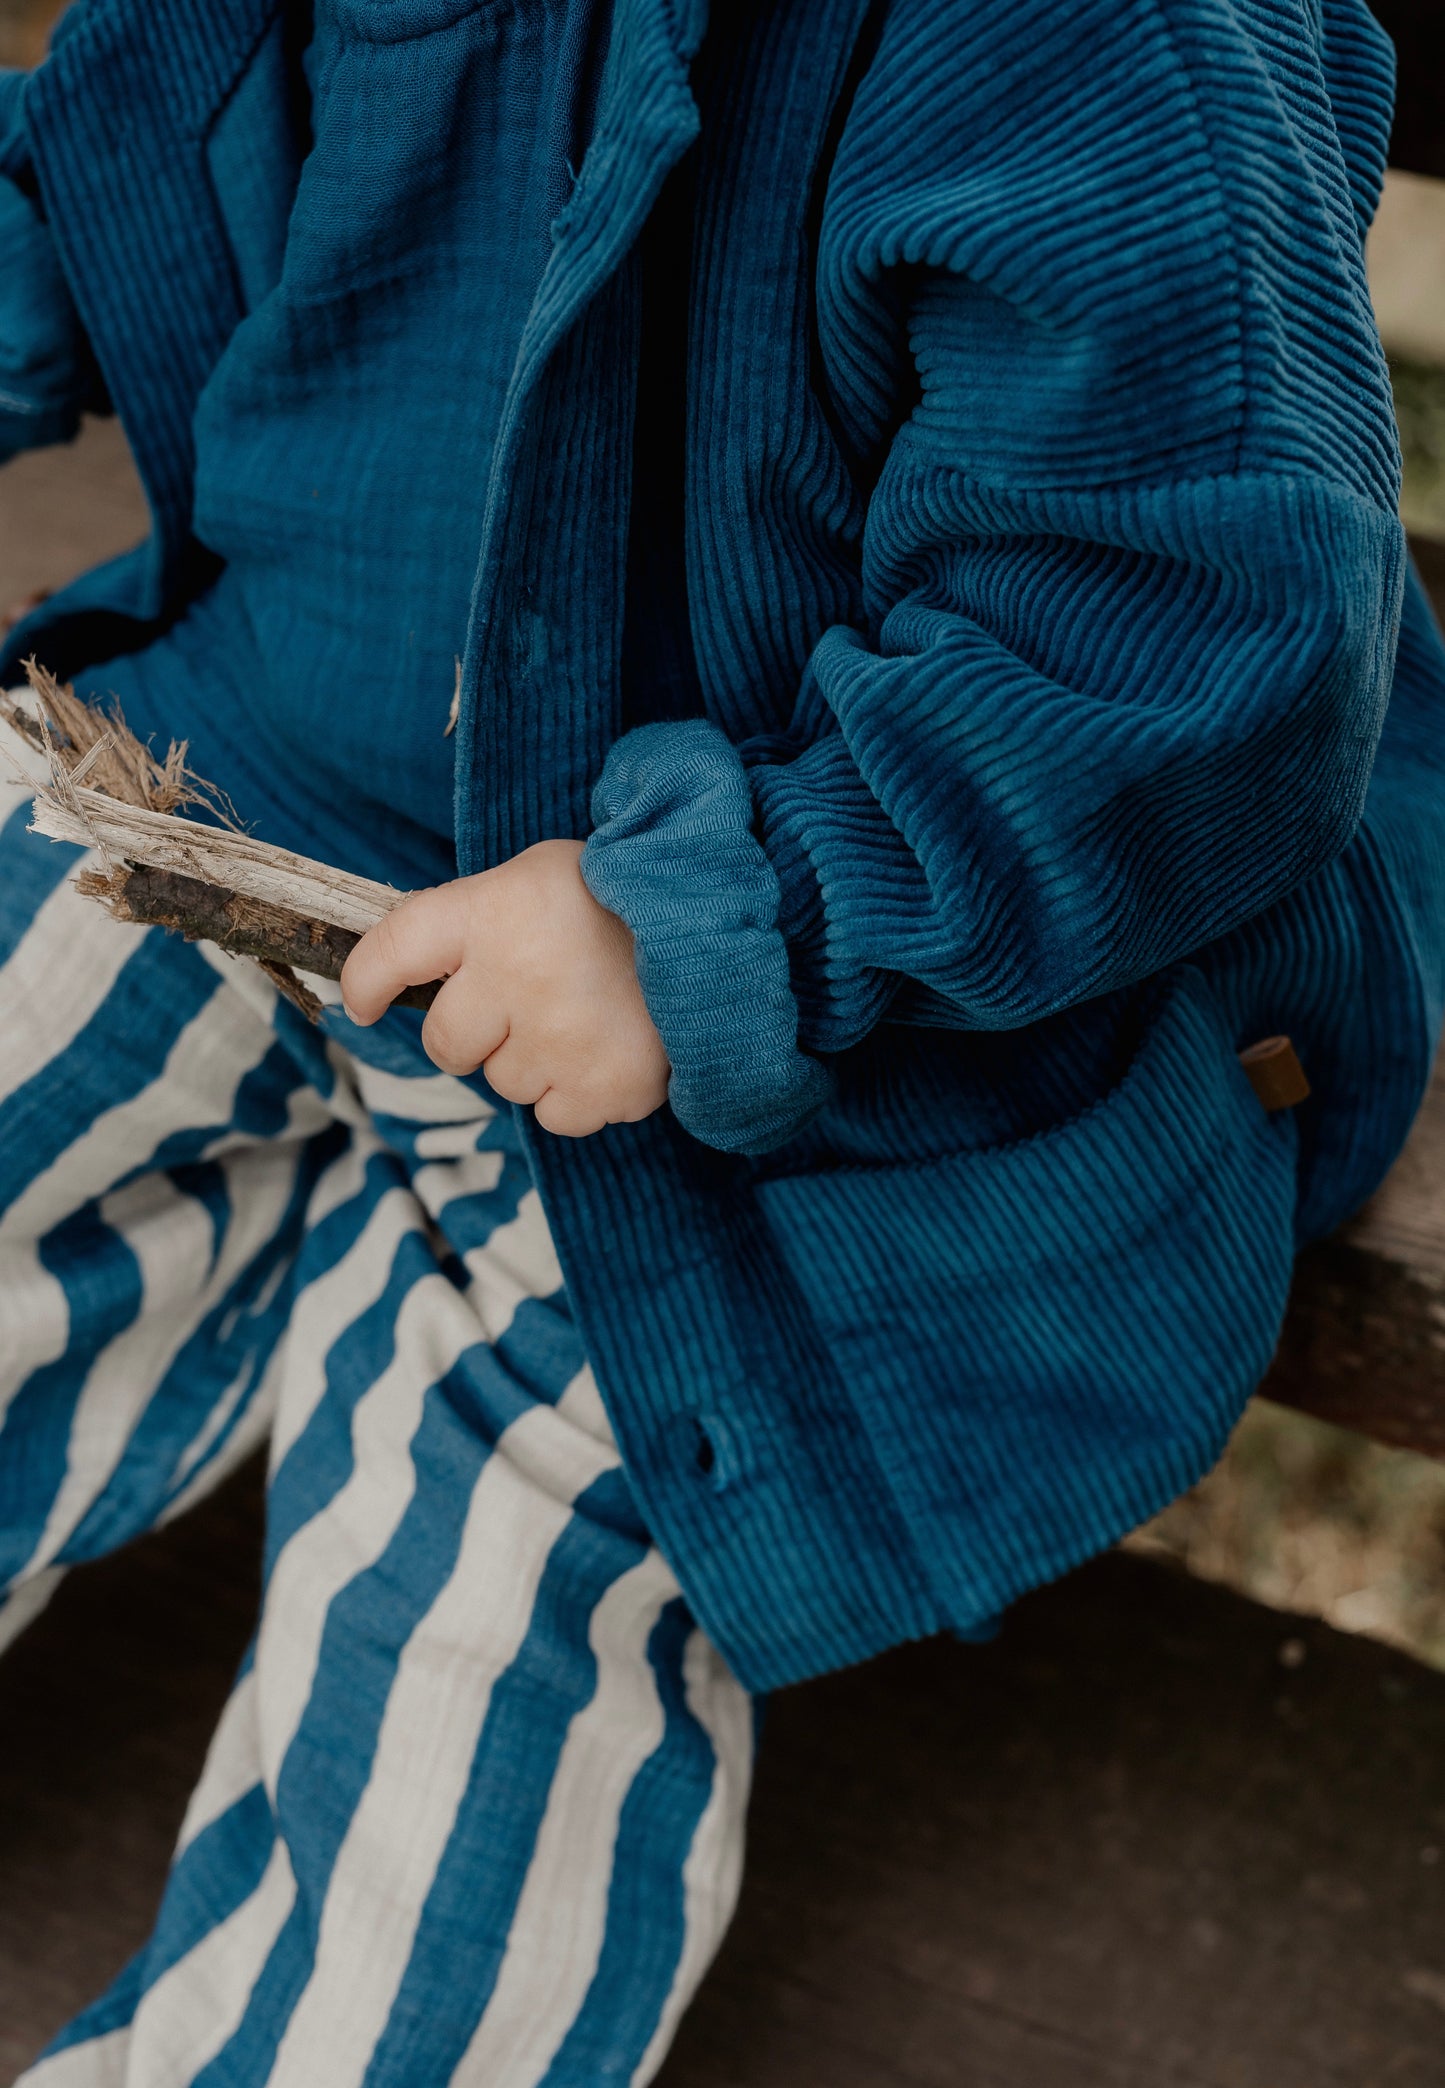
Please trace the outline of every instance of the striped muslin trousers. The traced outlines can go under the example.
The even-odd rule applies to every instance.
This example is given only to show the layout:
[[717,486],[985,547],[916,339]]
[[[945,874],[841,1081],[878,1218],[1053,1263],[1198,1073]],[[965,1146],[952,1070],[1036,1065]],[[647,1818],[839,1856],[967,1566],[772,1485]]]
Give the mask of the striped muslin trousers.
[[71,888],[77,853],[31,837],[18,792],[0,840],[0,1644],[21,1630],[67,1571],[183,1511],[269,1437],[265,1591],[259,1624],[184,1821],[153,1937],[123,1975],[23,2076],[24,2088],[516,2088],[649,2081],[726,1926],[737,1895],[753,1739],[752,1704],[701,1631],[638,1517],[586,1359],[509,1110],[429,1066],[410,1016],[359,1032],[334,1008],[314,1030],[252,968],[157,932],[116,924]]

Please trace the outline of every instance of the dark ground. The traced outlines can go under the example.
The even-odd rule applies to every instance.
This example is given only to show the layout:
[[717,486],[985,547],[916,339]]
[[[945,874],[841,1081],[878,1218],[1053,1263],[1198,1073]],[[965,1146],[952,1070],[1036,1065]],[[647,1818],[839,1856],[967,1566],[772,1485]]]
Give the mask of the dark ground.
[[[1377,1646],[1283,1618],[1142,1561],[1110,1558],[1022,1605],[993,1648],[937,1642],[779,1697],[771,1707],[759,1775],[748,1880],[734,1932],[661,2079],[668,2088],[1439,2088],[1445,2068],[1445,1679]],[[254,1483],[241,1482],[171,1531],[71,1580],[0,1668],[0,2069],[6,2078],[143,1940],[187,1793],[249,1627],[258,1525]]]

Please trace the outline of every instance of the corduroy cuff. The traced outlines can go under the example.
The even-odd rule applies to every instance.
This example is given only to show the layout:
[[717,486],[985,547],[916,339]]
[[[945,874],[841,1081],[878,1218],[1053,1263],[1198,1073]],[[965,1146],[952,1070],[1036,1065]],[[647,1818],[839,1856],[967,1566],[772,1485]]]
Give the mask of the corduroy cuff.
[[594,831],[582,855],[582,874],[597,901],[624,920],[635,940],[640,983],[672,1066],[669,1100],[680,1124],[700,1141],[723,1151],[762,1152],[792,1137],[827,1100],[831,1079],[823,1064],[798,1049],[798,1011],[790,984],[787,948],[777,925],[781,893],[775,873],[752,829],[752,798],[743,762],[723,733],[704,720],[641,726],[614,745],[593,796]]

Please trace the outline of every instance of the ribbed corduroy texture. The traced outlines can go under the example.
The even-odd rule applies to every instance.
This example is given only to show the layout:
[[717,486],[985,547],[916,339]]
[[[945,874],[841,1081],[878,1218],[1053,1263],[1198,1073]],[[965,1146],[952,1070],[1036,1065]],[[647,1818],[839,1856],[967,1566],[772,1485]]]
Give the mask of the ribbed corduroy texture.
[[[674,1111],[575,1145],[531,1133],[531,1161],[638,1499],[705,1625],[749,1684],[766,1687],[949,1622],[965,1627],[1122,1532],[1208,1464],[1270,1352],[1296,1240],[1336,1223],[1382,1175],[1423,1092],[1445,996],[1445,654],[1401,553],[1387,384],[1366,301],[1359,242],[1379,188],[1390,105],[1389,51],[1359,0],[876,0],[736,0],[699,39],[701,9],[619,0],[591,146],[556,231],[499,424],[464,678],[456,843],[471,869],[551,832],[578,832],[623,715],[620,671],[638,340],[637,231],[672,168],[696,139],[685,514],[691,635],[706,714],[618,742],[603,775],[588,872],[637,932],[642,973],[675,1062]],[[255,66],[271,5],[167,0],[158,44],[140,0],[89,0],[63,65],[33,83],[26,118],[68,285],[141,451],[168,541],[184,543],[194,381],[237,296],[210,263],[226,242],[198,109]],[[1235,1064],[1238,1047],[1277,1028],[1295,1036],[1316,1094],[1293,1118],[1267,1121]],[[146,49],[147,82],[112,143],[107,68],[82,63],[87,40]],[[73,597],[17,640],[83,650]],[[78,598],[134,612],[120,576]],[[832,1095],[805,1125],[819,1054]],[[162,338],[133,344],[142,305]]]
[[[1357,222],[1327,94],[1338,56],[1302,8],[1239,8],[1207,0],[1150,9],[997,2],[964,9],[895,5],[848,108],[817,229],[816,328],[837,434],[806,410],[809,283],[777,246],[809,190],[794,118],[801,58],[831,58],[857,11],[839,3],[823,30],[774,23],[735,40],[726,181],[713,181],[734,242],[699,251],[707,365],[695,370],[696,445],[736,492],[722,541],[714,502],[697,518],[704,587],[730,646],[700,646],[705,678],[736,739],[773,728],[754,691],[796,706],[790,745],[749,750],[761,836],[781,881],[805,1046],[837,1052],[865,1037],[904,978],[943,998],[965,1026],[1015,1026],[1146,975],[1253,916],[1335,856],[1356,829],[1386,694],[1401,567],[1388,389],[1365,294]],[[646,945],[657,906],[631,815],[620,813],[636,892],[606,888]],[[716,1052],[721,1007],[693,988],[694,1053]],[[741,946],[719,959],[717,1001],[739,999],[738,971],[762,972]],[[740,1129],[720,1108],[683,1118],[701,1136],[733,1143]],[[1384,129],[1360,144],[1359,185],[1376,182]],[[757,343],[781,333],[791,358],[758,362]],[[698,757],[698,793],[716,795],[710,762]],[[590,846],[598,868],[612,838],[604,824]],[[735,550],[737,511],[758,524]],[[780,428],[789,469],[775,494]]]
[[687,84],[687,60],[701,26],[697,8],[661,0],[616,0],[595,128],[573,195],[553,226],[553,251],[522,340],[491,473],[472,627],[463,668],[464,698],[458,744],[457,845],[468,867],[503,859],[541,838],[586,830],[589,792],[619,724],[618,688],[626,563],[628,463],[637,354],[635,286],[624,263],[667,175],[697,133],[698,113]]

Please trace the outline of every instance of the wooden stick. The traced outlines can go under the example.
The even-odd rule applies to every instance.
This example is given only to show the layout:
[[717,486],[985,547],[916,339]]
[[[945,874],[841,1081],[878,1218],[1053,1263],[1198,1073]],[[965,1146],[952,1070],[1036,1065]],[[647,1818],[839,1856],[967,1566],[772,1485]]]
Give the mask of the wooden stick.
[[[122,865],[113,869],[88,868],[77,877],[77,890],[104,903],[116,919],[159,926],[193,940],[210,940],[232,955],[252,958],[274,975],[276,970],[298,971],[335,982],[360,936],[356,931],[313,919],[283,907],[261,903],[238,891],[150,865]],[[407,988],[393,1005],[427,1009],[441,984]]]
[[213,885],[222,891],[362,935],[397,905],[402,895],[393,888],[240,834],[116,800],[107,794],[68,780],[37,792],[32,823],[37,833],[97,850],[102,858],[175,873],[193,882]]
[[[323,1005],[297,973],[335,980],[357,940],[396,906],[402,895],[393,888],[261,841],[241,831],[227,798],[188,768],[186,744],[172,742],[162,763],[129,730],[119,712],[103,715],[31,661],[31,696],[0,691],[0,720],[45,764],[43,781],[11,756],[10,764],[33,794],[32,830],[92,850],[99,863],[80,872],[77,888],[100,901],[119,919],[158,926],[257,962],[281,992],[314,1021]],[[397,1004],[426,1009],[439,989],[437,983],[405,990]],[[221,824],[205,824],[179,816],[186,804],[207,809]]]

